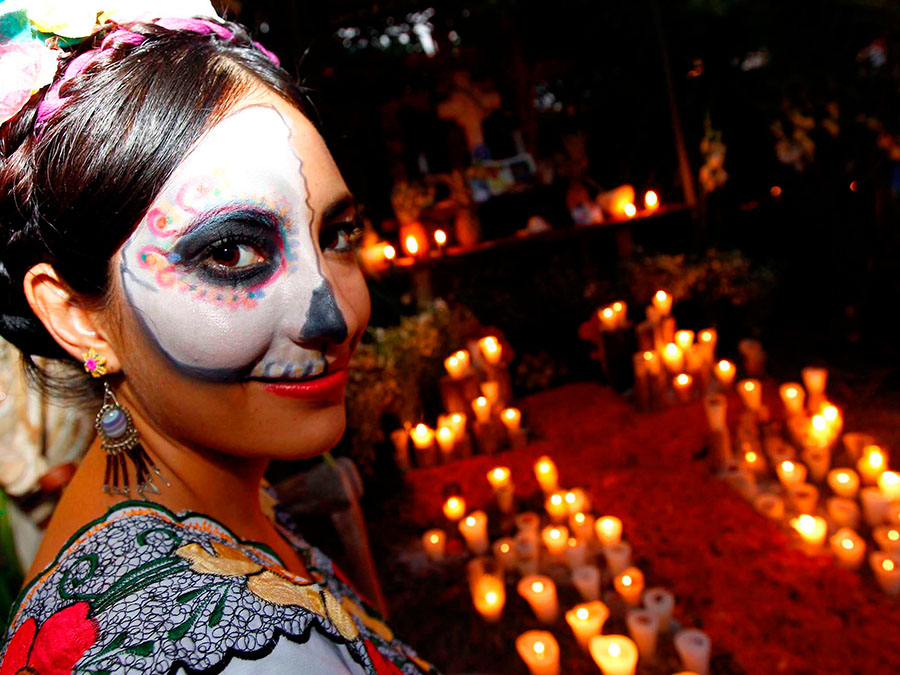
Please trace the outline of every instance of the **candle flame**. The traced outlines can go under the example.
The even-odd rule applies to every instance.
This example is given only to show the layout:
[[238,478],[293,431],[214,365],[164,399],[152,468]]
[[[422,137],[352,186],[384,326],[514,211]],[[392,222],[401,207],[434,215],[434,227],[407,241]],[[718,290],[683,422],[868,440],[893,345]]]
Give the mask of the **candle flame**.
[[893,471],[884,471],[881,475],[879,480],[886,485],[891,486],[895,486],[900,484],[900,475]]
[[882,567],[885,571],[890,572],[895,569],[895,565],[893,561],[889,559],[885,559],[882,563]]
[[545,652],[545,646],[542,641],[538,641],[534,643],[533,648],[534,652],[539,656],[543,656]]
[[700,340],[703,342],[711,342],[713,337],[711,331],[705,330],[700,333]]
[[432,544],[434,544],[438,543],[440,539],[439,535],[435,534],[431,534],[433,535],[430,535],[429,540]]
[[798,388],[791,386],[793,387],[789,387],[785,390],[785,394],[787,398],[792,399],[796,398],[799,394]]
[[462,420],[462,415],[458,413],[454,413],[451,417],[451,421],[455,424],[459,424]]
[[839,472],[836,476],[837,482],[844,484],[850,482],[850,475],[846,472]]
[[486,397],[482,396],[477,398],[476,403],[477,407],[484,407],[488,405],[488,401]]
[[652,190],[648,190],[644,196],[644,202],[646,207],[651,209],[655,207],[659,204],[659,200],[658,196],[656,192]]
[[882,452],[874,445],[875,449],[869,452],[868,457],[868,462],[873,468],[877,468],[881,467],[884,463],[884,456]]
[[468,516],[465,522],[467,526],[471,527],[475,526],[476,522],[476,519],[472,516]]
[[570,537],[567,542],[568,546],[572,548],[576,547],[578,543],[576,538],[572,537]]
[[450,497],[447,501],[447,505],[453,509],[458,508],[460,502],[459,498],[455,497]]
[[551,496],[550,500],[553,505],[557,506],[561,504],[563,499],[561,494],[556,493]]
[[419,251],[419,245],[417,240],[414,235],[409,235],[405,240],[405,245],[407,250],[409,254],[414,255]]
[[681,386],[686,386],[690,384],[691,378],[689,374],[682,373],[677,376],[676,379],[677,384]]
[[499,548],[502,553],[507,553],[510,551],[510,547],[508,543],[502,543]]
[[448,363],[450,366],[455,368],[459,364],[459,360],[455,355],[448,357]]
[[623,575],[625,576],[621,577],[621,582],[623,586],[628,587],[632,585],[633,581],[630,575]]
[[391,244],[386,244],[383,249],[383,254],[387,260],[393,260],[396,256],[396,250]]
[[574,504],[576,500],[576,496],[575,493],[570,491],[565,494],[565,501],[569,504]]
[[533,592],[538,593],[542,593],[544,590],[544,585],[541,581],[536,581],[532,584],[531,588]]
[[842,539],[841,544],[844,549],[848,550],[852,550],[855,545],[852,539],[851,540],[849,537]]
[[655,295],[656,300],[661,303],[666,301],[667,297],[668,299],[668,294],[663,290],[658,290]]
[[900,532],[897,531],[892,529],[887,532],[887,538],[892,541],[896,541],[900,540]]
[[581,512],[579,512],[575,514],[573,519],[576,523],[580,524],[584,523],[585,519],[585,514]]
[[721,360],[717,365],[718,370],[723,373],[727,373],[730,372],[733,366],[729,361],[725,360]]
[[745,458],[748,463],[755,463],[757,460],[757,455],[754,451],[749,451],[745,454]]
[[448,440],[452,438],[453,432],[449,427],[444,426],[439,428],[438,435],[441,440]]
[[665,348],[666,354],[671,357],[677,357],[680,352],[680,348],[674,343],[668,343]]
[[826,405],[822,411],[822,415],[825,420],[829,422],[835,422],[839,416],[839,412],[837,408],[833,405]]
[[614,521],[609,517],[604,517],[600,522],[600,527],[606,531],[610,531],[614,529],[615,525]]
[[620,646],[615,643],[609,644],[608,651],[609,655],[614,658],[618,658],[621,656],[622,650]]
[[623,303],[618,301],[614,303],[613,303],[612,307],[615,312],[621,312],[623,309]]
[[792,473],[795,469],[794,463],[789,460],[784,460],[781,464],[782,470],[786,473]]
[[803,514],[796,518],[794,525],[795,529],[802,534],[811,534],[815,531],[817,523],[816,519],[814,516],[807,514]]
[[649,361],[653,360],[655,354],[651,351],[646,351],[643,353],[643,357],[645,361]]
[[418,435],[423,435],[427,434],[428,430],[428,426],[423,423],[419,423],[415,428],[415,433]]
[[548,473],[551,469],[551,463],[543,461],[538,464],[538,471],[541,473]]
[[756,387],[755,383],[751,381],[746,381],[743,385],[744,390],[748,392],[754,391]]
[[438,245],[444,245],[447,240],[447,235],[443,230],[439,229],[434,232],[434,239]]
[[485,600],[488,604],[492,605],[496,603],[498,599],[498,594],[494,591],[490,591],[485,594]]
[[549,535],[552,539],[558,539],[561,537],[561,533],[558,529],[554,528],[550,530]]
[[583,607],[576,610],[576,617],[583,621],[587,620],[589,616],[589,611]]
[[611,308],[608,307],[603,309],[601,313],[604,319],[611,319],[615,316],[615,311]]
[[503,467],[498,467],[493,470],[493,477],[497,480],[503,480],[507,475],[509,470]]
[[827,421],[823,415],[814,415],[812,419],[812,427],[817,431],[821,432],[826,430],[827,426]]
[[635,216],[637,211],[635,205],[631,203],[626,203],[623,208],[625,215],[630,218]]

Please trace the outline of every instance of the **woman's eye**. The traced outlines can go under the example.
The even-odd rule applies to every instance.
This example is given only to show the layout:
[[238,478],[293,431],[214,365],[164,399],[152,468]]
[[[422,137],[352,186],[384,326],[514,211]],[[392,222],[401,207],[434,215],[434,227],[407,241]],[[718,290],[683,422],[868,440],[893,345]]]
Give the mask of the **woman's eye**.
[[357,243],[362,237],[363,231],[362,227],[355,222],[346,222],[334,225],[324,229],[320,237],[320,244],[323,251],[329,250],[341,253],[352,251]]
[[252,266],[266,261],[266,257],[255,247],[249,244],[244,244],[232,242],[226,242],[213,246],[209,252],[209,259],[217,266],[234,269],[240,269]]

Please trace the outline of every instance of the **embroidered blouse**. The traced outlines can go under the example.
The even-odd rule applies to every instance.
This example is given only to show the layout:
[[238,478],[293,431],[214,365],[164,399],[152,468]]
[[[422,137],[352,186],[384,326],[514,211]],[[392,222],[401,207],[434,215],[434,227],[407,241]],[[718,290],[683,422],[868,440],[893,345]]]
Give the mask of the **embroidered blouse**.
[[204,674],[285,673],[305,675],[369,674],[418,675],[437,672],[400,641],[356,592],[329,559],[281,522],[280,531],[303,559],[312,578],[307,580],[286,570],[272,550],[263,545],[240,540],[216,520],[194,513],[175,514],[163,507],[146,501],[127,501],[112,508],[104,517],[85,526],[68,541],[51,565],[24,589],[13,608],[5,644],[0,649],[0,675],[14,675],[21,671],[45,674],[81,673],[99,675],[150,673]]

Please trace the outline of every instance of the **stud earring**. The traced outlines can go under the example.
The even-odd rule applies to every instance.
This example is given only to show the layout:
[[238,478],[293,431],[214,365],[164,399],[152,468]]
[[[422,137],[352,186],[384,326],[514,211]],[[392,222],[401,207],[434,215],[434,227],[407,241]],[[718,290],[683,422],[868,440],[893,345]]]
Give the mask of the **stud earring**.
[[92,348],[87,351],[82,356],[85,371],[89,373],[92,377],[97,378],[104,376],[107,372],[106,366],[107,360],[103,357]]

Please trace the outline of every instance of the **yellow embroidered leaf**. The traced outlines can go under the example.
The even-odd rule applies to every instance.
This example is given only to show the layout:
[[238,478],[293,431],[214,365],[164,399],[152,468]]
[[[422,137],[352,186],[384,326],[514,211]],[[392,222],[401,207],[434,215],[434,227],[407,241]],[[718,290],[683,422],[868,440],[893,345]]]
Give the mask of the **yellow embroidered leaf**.
[[394,639],[394,635],[391,629],[383,622],[369,615],[356,603],[350,597],[344,596],[341,601],[343,608],[351,614],[360,619],[368,628],[374,632],[381,638],[387,642],[392,642]]
[[257,596],[274,604],[285,606],[293,605],[301,607],[324,617],[325,613],[325,607],[317,585],[301,585],[293,582],[268,570],[248,578],[248,589]]
[[198,544],[194,543],[183,546],[176,550],[177,555],[191,562],[191,570],[203,574],[211,574],[221,576],[246,576],[257,572],[263,569],[261,565],[252,561],[239,550],[233,547],[220,544],[214,541],[212,545],[217,555],[211,555]]
[[325,600],[325,607],[329,618],[343,637],[349,640],[357,639],[359,633],[358,628],[350,615],[331,593],[327,589],[323,593]]

